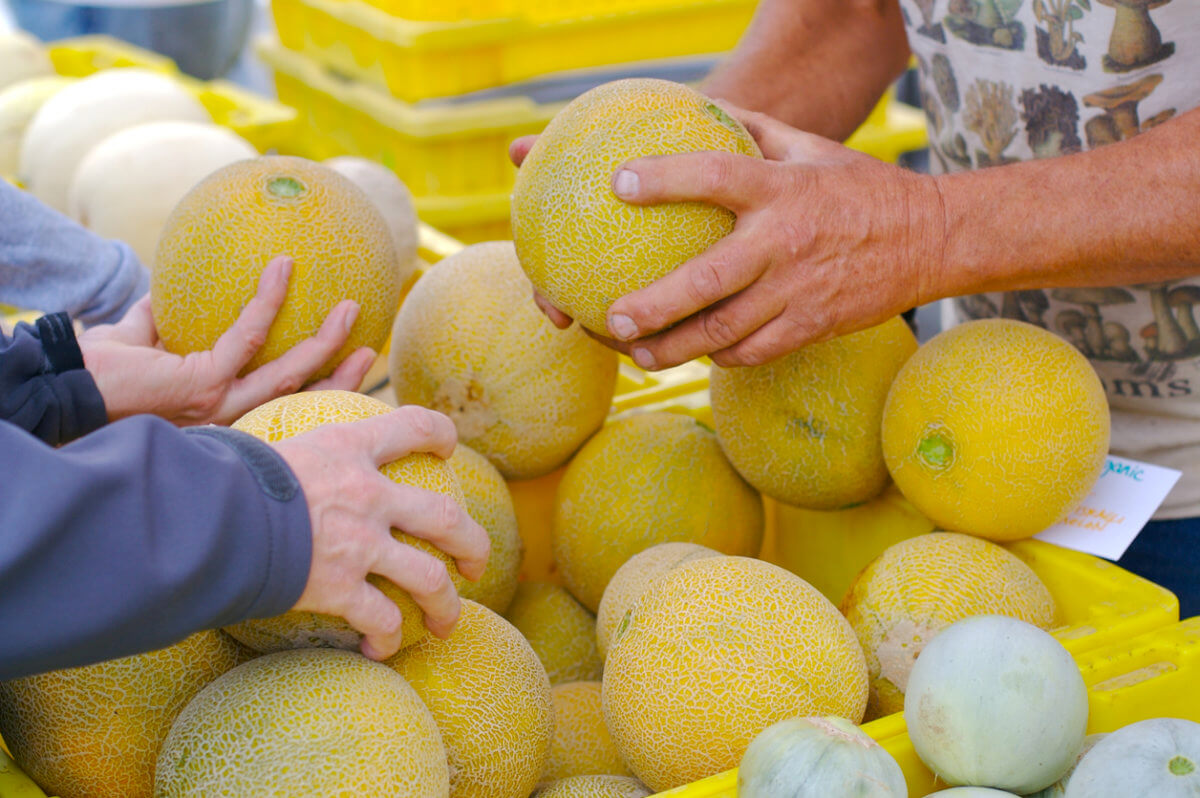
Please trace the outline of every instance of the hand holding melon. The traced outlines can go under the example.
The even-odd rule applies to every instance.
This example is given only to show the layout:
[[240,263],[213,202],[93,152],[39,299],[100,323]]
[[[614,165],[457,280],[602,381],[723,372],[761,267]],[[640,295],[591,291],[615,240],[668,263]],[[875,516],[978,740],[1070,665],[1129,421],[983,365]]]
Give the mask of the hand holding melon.
[[[292,269],[291,259],[282,257],[274,259],[264,270],[257,291],[230,328],[224,331],[210,350],[181,355],[172,354],[161,347],[148,296],[134,306],[120,323],[93,327],[78,337],[84,361],[101,392],[110,421],[146,412],[158,415],[179,425],[228,424],[246,412],[282,394],[293,393],[345,345],[359,308],[352,300],[336,304],[315,334],[273,360],[239,378],[239,373],[258,352],[284,302]],[[343,361],[328,379],[315,384],[314,389],[354,390],[374,361],[374,352],[363,347]]]

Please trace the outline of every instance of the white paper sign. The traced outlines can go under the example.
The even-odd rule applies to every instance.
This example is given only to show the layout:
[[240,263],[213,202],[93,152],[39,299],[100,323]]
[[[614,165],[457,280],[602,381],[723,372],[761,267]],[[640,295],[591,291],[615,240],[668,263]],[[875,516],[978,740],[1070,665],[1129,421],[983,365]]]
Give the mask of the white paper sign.
[[1037,535],[1037,539],[1112,560],[1119,559],[1151,518],[1181,476],[1179,471],[1109,455],[1101,476],[1089,494],[1080,505],[1062,521]]

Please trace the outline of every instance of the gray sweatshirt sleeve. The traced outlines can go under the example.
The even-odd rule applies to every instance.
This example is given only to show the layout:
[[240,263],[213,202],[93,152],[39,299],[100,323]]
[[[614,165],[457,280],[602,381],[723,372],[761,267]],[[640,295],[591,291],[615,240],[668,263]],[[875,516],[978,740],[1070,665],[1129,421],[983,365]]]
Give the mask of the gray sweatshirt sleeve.
[[199,630],[282,613],[295,604],[307,583],[311,556],[311,530],[306,500],[292,472],[272,448],[248,435],[222,428],[206,427],[181,430],[156,417],[140,416],[111,424],[64,447],[54,449],[14,425],[0,420],[0,623],[0,680],[129,655],[169,645]]
[[0,303],[50,313],[64,311],[88,325],[117,321],[148,289],[150,274],[127,245],[98,236],[24,192],[0,179]]

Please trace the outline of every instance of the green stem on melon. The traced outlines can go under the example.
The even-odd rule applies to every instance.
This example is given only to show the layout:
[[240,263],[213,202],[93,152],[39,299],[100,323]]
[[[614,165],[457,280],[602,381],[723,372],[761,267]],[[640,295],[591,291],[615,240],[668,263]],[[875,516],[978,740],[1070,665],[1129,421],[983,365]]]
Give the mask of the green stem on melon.
[[921,459],[930,466],[939,470],[947,468],[952,464],[954,457],[954,450],[951,440],[939,433],[933,433],[924,438],[918,446],[917,451]]
[[735,131],[739,130],[741,126],[737,121],[715,103],[708,102],[705,107],[708,113],[714,117],[725,126]]
[[288,199],[298,197],[307,191],[305,185],[295,178],[286,176],[271,178],[267,184],[267,189],[270,194],[276,197]]
[[1195,771],[1195,766],[1191,760],[1186,757],[1181,755],[1177,755],[1171,759],[1168,765],[1170,772],[1175,775],[1180,776],[1189,775]]

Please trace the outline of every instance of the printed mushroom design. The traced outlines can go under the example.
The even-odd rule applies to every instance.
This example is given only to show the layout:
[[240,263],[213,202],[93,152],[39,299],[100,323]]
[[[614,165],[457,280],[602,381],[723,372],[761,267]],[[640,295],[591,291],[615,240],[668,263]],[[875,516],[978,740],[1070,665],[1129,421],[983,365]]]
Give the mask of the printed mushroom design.
[[1174,43],[1163,43],[1161,33],[1151,18],[1150,11],[1172,2],[1172,0],[1098,0],[1101,4],[1114,8],[1116,15],[1110,41],[1108,54],[1104,57],[1104,66],[1110,72],[1125,72],[1163,60],[1175,52]]
[[1082,313],[1076,310],[1065,310],[1058,313],[1055,319],[1055,326],[1062,335],[1084,354],[1088,356],[1092,355],[1084,334],[1086,321]]
[[1171,312],[1168,300],[1168,290],[1173,281],[1157,283],[1133,285],[1135,289],[1149,291],[1151,306],[1157,327],[1157,353],[1165,358],[1173,358],[1185,352],[1187,341],[1181,327]]
[[1042,327],[1046,327],[1044,316],[1049,307],[1049,302],[1044,292],[1039,290],[1024,290],[1015,292],[1029,322]]
[[1083,101],[1086,106],[1102,109],[1105,113],[1088,121],[1085,126],[1089,147],[1094,148],[1131,138],[1139,133],[1164,121],[1174,115],[1176,109],[1170,109],[1157,115],[1143,125],[1139,120],[1138,104],[1152,93],[1163,80],[1163,74],[1154,74],[1128,85],[1120,86],[1085,96]]
[[1175,310],[1179,324],[1189,347],[1193,345],[1193,342],[1200,341],[1200,332],[1193,314],[1193,308],[1196,304],[1200,304],[1200,286],[1192,285],[1182,285],[1170,291],[1167,295],[1167,303],[1169,307]]
[[1157,353],[1158,343],[1158,325],[1155,323],[1150,323],[1141,329],[1140,334],[1143,340],[1143,344],[1148,357],[1152,357]]
[[1090,354],[1094,357],[1104,356],[1107,352],[1100,307],[1131,303],[1135,300],[1132,294],[1119,287],[1085,287],[1081,288],[1061,288],[1053,290],[1051,294],[1052,298],[1061,302],[1080,305],[1085,322],[1084,337]]
[[1128,330],[1122,325],[1115,322],[1105,322],[1103,326],[1109,356],[1114,360],[1121,361],[1136,361],[1141,360],[1131,345],[1131,336]]

